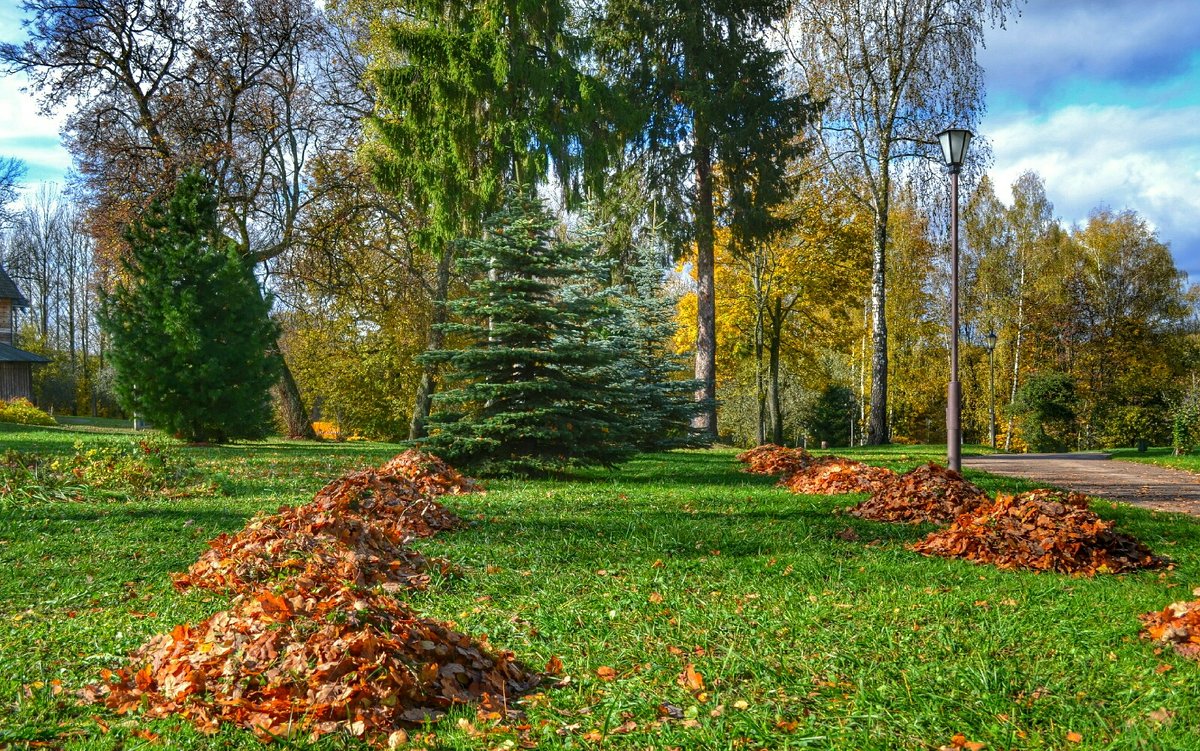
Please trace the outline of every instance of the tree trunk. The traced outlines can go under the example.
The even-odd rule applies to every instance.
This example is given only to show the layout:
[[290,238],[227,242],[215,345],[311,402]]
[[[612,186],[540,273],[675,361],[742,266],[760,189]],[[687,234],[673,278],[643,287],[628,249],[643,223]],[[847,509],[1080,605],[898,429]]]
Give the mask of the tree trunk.
[[780,355],[783,319],[781,300],[777,296],[771,319],[771,328],[769,344],[769,410],[772,438],[772,442],[777,445],[784,445],[784,429],[783,425],[779,384]]
[[696,168],[696,180],[695,229],[697,249],[697,333],[695,359],[695,377],[701,384],[695,397],[705,405],[693,421],[693,427],[709,442],[717,439],[715,309],[714,282],[714,219],[711,150],[703,124],[696,122],[696,143],[693,151]]
[[279,359],[281,370],[281,376],[274,389],[288,437],[296,439],[315,440],[316,436],[296,383],[282,352],[276,344],[275,354]]
[[[427,338],[427,351],[440,350],[443,346],[445,336],[441,326],[447,322],[447,312],[446,305],[452,260],[452,254],[448,244],[438,258],[437,275],[433,301],[434,305],[432,323]],[[417,391],[408,436],[409,440],[417,440],[427,436],[425,423],[431,411],[432,399],[436,386],[438,367],[436,363],[425,363]]]
[[1024,324],[1025,266],[1022,265],[1020,273],[1015,343],[1014,343],[1009,408],[1004,448],[1006,452],[1011,451],[1014,423],[1014,417],[1012,407],[1015,403],[1017,393]]
[[757,416],[756,433],[756,445],[764,445],[767,440],[767,396],[765,383],[764,360],[764,317],[761,300],[757,302],[757,310],[754,335],[754,346],[755,364]]
[[879,445],[889,443],[887,389],[888,365],[888,347],[886,317],[886,288],[885,283],[887,228],[887,205],[884,201],[875,218],[871,299],[872,311],[872,342],[873,346],[871,386],[870,415],[867,433],[867,445]]

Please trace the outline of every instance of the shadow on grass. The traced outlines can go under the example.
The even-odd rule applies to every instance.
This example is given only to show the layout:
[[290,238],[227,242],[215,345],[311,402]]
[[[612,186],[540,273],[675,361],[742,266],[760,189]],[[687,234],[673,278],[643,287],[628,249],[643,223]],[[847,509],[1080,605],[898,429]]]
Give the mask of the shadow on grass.
[[168,524],[173,520],[178,520],[180,524],[189,521],[205,529],[239,529],[253,514],[218,509],[126,507],[120,506],[80,508],[77,504],[59,504],[41,504],[16,511],[8,510],[0,513],[0,527],[6,520],[19,518],[26,522],[32,519],[55,522],[117,525],[142,521],[154,521]]

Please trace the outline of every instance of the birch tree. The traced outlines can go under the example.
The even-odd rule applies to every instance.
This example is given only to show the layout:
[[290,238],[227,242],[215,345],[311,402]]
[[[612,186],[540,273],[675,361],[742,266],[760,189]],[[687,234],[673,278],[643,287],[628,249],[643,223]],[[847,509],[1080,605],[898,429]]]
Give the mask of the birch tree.
[[888,335],[886,309],[886,279],[889,211],[893,193],[894,171],[903,163],[936,156],[936,133],[951,125],[974,129],[984,103],[983,74],[976,57],[988,22],[1001,22],[1014,0],[881,0],[865,3],[860,0],[795,0],[786,31],[791,55],[801,79],[813,98],[824,105],[819,135],[819,150],[835,169],[842,183],[873,216],[872,249],[871,334],[873,349],[868,444],[888,443]]

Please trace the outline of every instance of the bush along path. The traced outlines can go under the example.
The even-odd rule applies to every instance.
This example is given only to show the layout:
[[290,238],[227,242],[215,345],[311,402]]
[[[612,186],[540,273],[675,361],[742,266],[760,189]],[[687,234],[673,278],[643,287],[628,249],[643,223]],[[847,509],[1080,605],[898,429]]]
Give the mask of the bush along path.
[[521,667],[510,654],[415,613],[394,595],[427,584],[430,570],[452,571],[449,562],[428,559],[408,548],[410,541],[462,526],[460,519],[434,499],[444,494],[474,492],[481,488],[434,457],[410,450],[376,469],[350,473],[330,482],[310,503],[252,520],[239,534],[218,536],[189,572],[174,577],[177,589],[199,588],[237,593],[230,608],[196,624],[182,624],[151,639],[133,653],[126,668],[102,672],[102,683],[83,689],[83,701],[105,706],[119,713],[143,712],[145,717],[183,716],[205,733],[215,733],[223,721],[252,730],[261,739],[298,736],[310,738],[344,731],[376,745],[394,747],[408,741],[408,728],[441,715],[453,704],[478,703],[483,711],[506,717],[509,701],[538,684],[542,677]]

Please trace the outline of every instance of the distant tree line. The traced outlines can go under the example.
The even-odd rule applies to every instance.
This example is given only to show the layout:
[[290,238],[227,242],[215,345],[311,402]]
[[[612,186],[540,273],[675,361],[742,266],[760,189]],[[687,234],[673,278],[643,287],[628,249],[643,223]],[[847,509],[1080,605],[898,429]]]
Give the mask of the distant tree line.
[[[130,252],[127,228],[192,169],[210,179],[218,227],[274,300],[277,413],[287,434],[309,436],[314,416],[369,437],[436,440],[463,388],[499,377],[469,374],[450,352],[472,347],[470,304],[482,287],[503,283],[494,265],[468,256],[515,190],[550,207],[545,242],[565,242],[588,225],[587,262],[603,279],[605,306],[631,310],[642,300],[677,306],[676,322],[659,322],[657,352],[641,354],[658,383],[694,386],[690,436],[747,443],[934,441],[943,438],[947,357],[945,189],[933,136],[948,124],[973,127],[985,100],[976,52],[986,25],[1004,20],[1008,0],[865,5],[847,0],[549,3],[502,0],[314,3],[310,0],[30,3],[26,42],[0,46],[8,70],[27,74],[43,107],[67,115],[67,145],[76,161],[67,199],[51,191],[8,202],[2,259],[32,299],[26,341],[56,356],[39,380],[39,399],[62,410],[101,413],[114,407],[105,333],[94,322],[99,291],[112,289]],[[987,438],[993,363],[1000,441],[1010,448],[1165,440],[1190,382],[1193,300],[1163,243],[1135,213],[1100,209],[1079,228],[1062,225],[1035,174],[1016,182],[1012,206],[1000,203],[985,176],[986,139],[974,145],[964,216],[964,426],[971,441]],[[1038,411],[1035,386],[1057,379],[1070,394],[1069,413]],[[990,360],[984,343],[989,330],[998,338]],[[20,166],[0,161],[1,179]],[[600,312],[587,329],[605,330]]]

